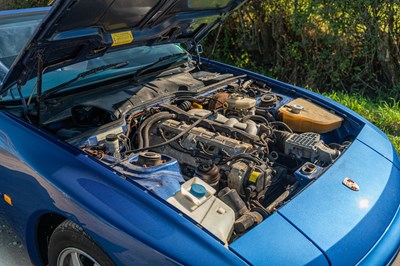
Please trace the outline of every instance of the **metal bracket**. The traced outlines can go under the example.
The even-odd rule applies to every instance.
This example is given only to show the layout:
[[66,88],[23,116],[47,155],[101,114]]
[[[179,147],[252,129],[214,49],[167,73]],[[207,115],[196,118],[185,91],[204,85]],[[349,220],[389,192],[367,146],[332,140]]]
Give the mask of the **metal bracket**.
[[204,51],[204,50],[201,44],[196,44],[195,47],[196,45],[195,51],[196,49],[197,61],[197,66],[199,67],[201,64],[201,56],[200,56]]

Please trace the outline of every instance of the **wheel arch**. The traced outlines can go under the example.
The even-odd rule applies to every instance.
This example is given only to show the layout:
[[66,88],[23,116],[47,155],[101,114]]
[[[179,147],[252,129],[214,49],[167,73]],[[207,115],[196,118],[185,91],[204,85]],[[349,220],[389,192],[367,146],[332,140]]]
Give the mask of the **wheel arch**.
[[48,265],[48,244],[53,231],[64,221],[68,219],[64,216],[56,213],[46,213],[39,217],[37,224],[35,235],[37,250],[39,254],[40,259],[44,265]]

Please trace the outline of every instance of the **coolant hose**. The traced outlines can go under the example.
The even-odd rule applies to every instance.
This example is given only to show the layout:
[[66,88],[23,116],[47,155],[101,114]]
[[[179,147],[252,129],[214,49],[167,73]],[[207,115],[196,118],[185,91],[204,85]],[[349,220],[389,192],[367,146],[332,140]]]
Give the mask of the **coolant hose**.
[[143,140],[144,146],[142,147],[146,147],[149,146],[150,139],[149,132],[152,126],[159,121],[165,119],[172,119],[176,117],[176,115],[175,114],[171,114],[167,112],[164,112],[157,114],[150,118],[149,117],[149,121],[147,124],[144,128],[143,133]]
[[[143,148],[144,146],[143,132],[142,131],[146,128],[149,123],[152,123],[152,125],[156,122],[165,117],[168,117],[172,115],[174,116],[176,115],[171,114],[168,112],[162,112],[158,113],[145,120],[138,129],[138,146],[139,148]],[[156,120],[155,122],[153,121]],[[148,139],[148,136],[147,137]]]

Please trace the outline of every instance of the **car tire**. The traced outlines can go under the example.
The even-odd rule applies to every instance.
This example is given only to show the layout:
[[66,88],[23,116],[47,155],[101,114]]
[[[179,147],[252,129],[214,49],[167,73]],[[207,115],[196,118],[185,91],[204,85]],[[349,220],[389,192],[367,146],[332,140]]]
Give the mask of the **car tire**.
[[49,266],[79,265],[99,265],[104,266],[115,265],[111,260],[82,228],[78,225],[70,220],[66,220],[57,227],[51,235],[48,247],[48,256]]

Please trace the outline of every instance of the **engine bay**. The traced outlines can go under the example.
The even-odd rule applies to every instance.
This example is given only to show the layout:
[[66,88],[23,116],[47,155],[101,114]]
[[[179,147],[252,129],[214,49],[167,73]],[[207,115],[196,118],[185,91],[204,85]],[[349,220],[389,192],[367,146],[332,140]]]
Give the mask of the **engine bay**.
[[111,92],[100,93],[95,97],[88,95],[73,101],[65,100],[63,105],[49,98],[46,107],[51,110],[44,115],[42,124],[47,131],[73,145],[122,174],[127,181],[138,184],[168,203],[225,243],[229,244],[268,217],[321,175],[346,149],[352,143],[343,124],[348,123],[344,118],[305,98],[290,96],[272,88],[269,84],[241,75],[203,71],[194,71],[171,75]]

